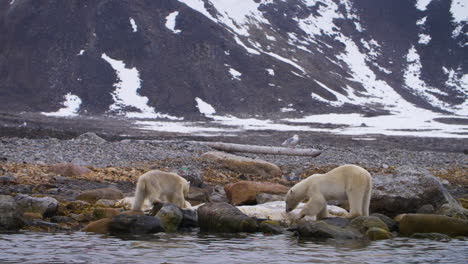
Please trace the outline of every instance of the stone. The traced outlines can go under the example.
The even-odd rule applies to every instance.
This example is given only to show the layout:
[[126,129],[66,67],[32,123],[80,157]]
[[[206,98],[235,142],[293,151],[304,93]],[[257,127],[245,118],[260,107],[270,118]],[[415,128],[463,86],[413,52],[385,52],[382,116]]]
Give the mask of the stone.
[[285,200],[285,196],[283,195],[279,195],[264,193],[258,193],[256,197],[256,202],[257,204],[261,204],[269,202],[278,201],[283,201]]
[[309,221],[301,220],[296,227],[291,229],[293,231],[297,231],[298,235],[302,238],[311,238],[324,239],[328,238],[341,239],[357,239],[363,236],[357,230],[348,228],[343,228],[338,226],[332,225],[323,220],[319,221]]
[[362,233],[364,233],[368,230],[373,227],[382,229],[386,231],[389,231],[389,227],[379,218],[375,216],[358,216],[351,220],[350,224],[349,226],[354,228],[358,230]]
[[398,222],[394,220],[389,217],[382,214],[376,213],[371,214],[371,216],[373,216],[377,217],[385,223],[390,231],[397,231],[398,229]]
[[211,201],[207,190],[200,188],[190,186],[189,192],[186,198],[187,200],[191,202],[194,201],[197,203],[203,203]]
[[79,141],[89,143],[98,145],[101,144],[106,143],[107,141],[96,134],[97,133],[92,132],[88,132],[83,134],[82,134],[75,139],[75,141]]
[[151,234],[165,231],[160,221],[157,217],[144,215],[140,214],[129,214],[123,213],[112,218],[109,224],[108,230],[111,235],[128,234]]
[[33,197],[26,195],[22,194],[18,194],[14,198],[16,202],[18,209],[23,212],[39,213],[44,217],[49,217],[55,215],[57,211],[59,203],[55,198],[49,197]]
[[157,212],[156,217],[159,218],[161,224],[166,232],[174,232],[178,230],[183,220],[183,213],[181,209],[175,205],[173,204],[168,203],[164,203],[161,209]]
[[196,210],[185,208],[184,208],[180,210],[182,210],[183,217],[182,221],[180,225],[180,228],[194,228],[198,227],[198,215]]
[[50,218],[51,222],[58,223],[69,223],[74,221],[74,219],[70,217],[66,216],[54,216]]
[[467,210],[460,206],[454,206],[450,204],[444,204],[436,210],[435,214],[443,215],[456,218],[468,220],[468,210]]
[[272,234],[272,235],[276,234],[280,234],[284,233],[284,230],[278,222],[273,221],[269,220],[264,220],[266,221],[262,221],[259,225],[259,231],[265,234]]
[[11,174],[5,174],[7,175],[0,176],[0,185],[12,185],[17,184],[17,180],[15,176]]
[[439,180],[431,174],[428,170],[411,166],[402,166],[396,168],[393,174],[379,174],[373,175],[373,187],[370,207],[370,211],[384,214],[392,217],[402,213],[415,212],[415,210],[426,204],[430,204],[434,205],[438,204],[445,199],[441,190],[441,184]]
[[89,232],[101,234],[108,234],[109,232],[109,227],[112,220],[113,219],[108,218],[104,218],[96,221],[93,221],[86,225],[82,230],[84,232]]
[[451,237],[447,235],[439,233],[415,233],[411,235],[411,238],[420,239],[428,239],[438,241],[444,241],[444,242],[452,240],[451,239]]
[[258,175],[265,178],[281,178],[282,173],[280,168],[275,164],[258,159],[253,159],[234,155],[223,152],[214,151],[204,153],[201,157],[202,159],[217,162],[222,166],[228,169],[237,173],[251,175]]
[[24,226],[24,222],[21,213],[18,209],[15,201],[13,197],[8,195],[0,195],[0,230],[9,230],[16,231],[20,229]]
[[366,231],[365,235],[368,239],[373,241],[376,240],[380,240],[391,239],[394,237],[393,234],[386,230],[379,228],[375,227],[371,227]]
[[418,215],[419,214],[434,214],[435,210],[433,205],[431,204],[426,204],[422,206],[417,210]]
[[219,185],[217,185],[216,187],[215,185],[213,192],[211,192],[209,199],[210,202],[221,203],[228,203],[229,201],[227,198],[225,191],[223,186]]
[[57,223],[53,223],[39,219],[33,219],[29,224],[28,222],[28,226],[35,227],[45,231],[51,231],[56,230],[60,227],[59,226]]
[[93,171],[83,166],[78,165],[71,163],[59,163],[54,165],[53,165],[49,168],[48,172],[67,177],[79,177],[89,173]]
[[197,208],[198,219],[198,223],[202,232],[218,232],[227,233],[250,232],[256,232],[258,228],[257,222],[252,218],[247,216],[238,209],[232,205],[225,203],[207,203]]
[[430,214],[405,214],[401,219],[399,223],[399,227],[401,235],[409,236],[415,233],[440,233],[445,234],[451,236],[468,236],[468,220],[459,219],[442,215]]
[[231,204],[236,205],[251,205],[256,203],[256,198],[259,193],[278,194],[286,194],[289,189],[288,187],[280,184],[265,182],[244,181],[240,181],[235,183],[231,183],[224,186],[224,188],[227,197]]
[[35,219],[43,219],[43,218],[42,214],[38,213],[26,212],[27,213],[23,213],[23,219],[27,221],[31,221]]
[[103,188],[99,189],[89,190],[82,193],[76,197],[76,200],[80,200],[85,201],[90,203],[94,203],[101,199],[118,200],[125,198],[124,197],[123,193],[119,190],[115,188]]
[[98,208],[100,207],[93,209],[93,218],[97,220],[99,219],[106,218],[111,218],[121,213],[121,212],[116,209],[112,208]]
[[98,199],[100,200],[96,201],[95,205],[98,205],[106,207],[114,207],[114,206],[118,201],[119,200],[103,199]]

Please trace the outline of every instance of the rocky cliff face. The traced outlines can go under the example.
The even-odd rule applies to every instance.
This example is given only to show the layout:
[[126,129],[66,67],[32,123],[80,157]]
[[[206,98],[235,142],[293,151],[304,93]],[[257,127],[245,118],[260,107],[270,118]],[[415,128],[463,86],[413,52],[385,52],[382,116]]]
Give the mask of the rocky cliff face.
[[468,116],[468,2],[457,0],[320,0],[158,0],[70,0],[66,1],[0,0],[0,111],[52,112],[65,114],[113,114],[134,117],[199,118],[213,113],[246,116],[287,117],[321,113],[366,113],[370,115],[420,109]]

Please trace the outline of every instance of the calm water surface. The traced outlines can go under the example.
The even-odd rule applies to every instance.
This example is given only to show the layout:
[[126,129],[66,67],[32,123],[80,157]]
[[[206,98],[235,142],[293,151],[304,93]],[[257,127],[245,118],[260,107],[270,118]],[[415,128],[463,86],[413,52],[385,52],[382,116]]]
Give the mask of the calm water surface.
[[128,238],[120,238],[76,232],[68,234],[64,233],[46,233],[26,232],[17,234],[0,234],[0,263],[164,263],[315,263],[468,263],[468,241],[454,240],[447,242],[401,238],[390,240],[371,242],[344,241],[330,240],[320,242],[312,241],[301,241],[290,235],[265,236],[261,234],[224,236],[206,235],[196,233],[172,234],[161,234],[149,236]]

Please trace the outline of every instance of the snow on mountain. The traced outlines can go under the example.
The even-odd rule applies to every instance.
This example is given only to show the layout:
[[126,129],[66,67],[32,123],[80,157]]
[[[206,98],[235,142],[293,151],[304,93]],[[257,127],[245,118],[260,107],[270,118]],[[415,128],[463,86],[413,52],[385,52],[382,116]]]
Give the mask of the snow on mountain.
[[[450,122],[466,123],[468,116],[468,6],[467,0],[399,0],[395,2],[383,0],[174,0],[141,2],[101,0],[54,5],[46,1],[28,5],[23,1],[0,0],[0,42],[0,84],[3,92],[0,96],[0,110],[30,111],[77,114],[113,114],[133,118],[181,120],[211,119],[212,124],[238,129],[315,130],[306,123],[327,123],[340,125],[341,130],[335,133],[379,133],[413,135],[418,130],[428,136],[467,136],[467,128]],[[148,128],[167,129],[159,121],[153,126],[148,120],[137,123]],[[194,125],[186,121],[178,125],[172,124],[168,130]],[[38,86],[42,91],[33,99],[26,99]],[[219,132],[219,128],[214,129],[202,133]],[[81,104],[71,106],[69,99]],[[191,134],[194,129],[182,129]]]
[[47,116],[64,117],[69,117],[78,116],[78,112],[82,101],[79,97],[70,93],[69,93],[65,95],[65,100],[63,103],[63,107],[58,110],[59,111],[53,112],[43,112],[41,113]]

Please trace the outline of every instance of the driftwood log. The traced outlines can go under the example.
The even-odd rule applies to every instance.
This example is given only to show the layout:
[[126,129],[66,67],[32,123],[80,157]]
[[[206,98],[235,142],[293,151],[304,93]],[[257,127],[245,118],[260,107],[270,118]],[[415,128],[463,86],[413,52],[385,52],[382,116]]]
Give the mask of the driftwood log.
[[315,157],[321,154],[321,151],[314,149],[298,149],[279,147],[264,146],[252,145],[248,145],[228,143],[218,142],[204,142],[202,143],[215,149],[224,151],[229,152],[240,152],[262,154],[284,155],[297,156],[310,156]]

